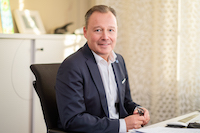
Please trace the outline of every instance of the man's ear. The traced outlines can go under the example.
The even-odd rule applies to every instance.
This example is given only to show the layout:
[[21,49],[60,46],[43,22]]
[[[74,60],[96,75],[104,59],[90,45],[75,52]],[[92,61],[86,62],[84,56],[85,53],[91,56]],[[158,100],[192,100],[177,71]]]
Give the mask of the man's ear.
[[87,40],[87,30],[85,26],[83,28],[84,36]]

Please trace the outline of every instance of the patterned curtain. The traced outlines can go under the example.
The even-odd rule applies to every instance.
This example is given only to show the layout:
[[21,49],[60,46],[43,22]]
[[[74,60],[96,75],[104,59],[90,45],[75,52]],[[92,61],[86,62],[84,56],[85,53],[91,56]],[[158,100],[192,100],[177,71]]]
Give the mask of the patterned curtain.
[[104,4],[112,7],[117,11],[118,27],[118,41],[115,50],[118,53],[122,54],[125,59],[128,71],[132,97],[135,102],[147,108],[150,112],[151,116],[151,120],[150,124],[156,123],[167,119],[194,111],[200,108],[200,0],[96,0],[96,4]]

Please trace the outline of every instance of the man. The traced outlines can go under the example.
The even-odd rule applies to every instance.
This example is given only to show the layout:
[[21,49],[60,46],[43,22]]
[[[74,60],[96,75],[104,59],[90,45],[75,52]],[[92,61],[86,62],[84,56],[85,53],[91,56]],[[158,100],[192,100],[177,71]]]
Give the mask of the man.
[[144,115],[139,115],[137,109],[139,105],[133,102],[131,98],[129,85],[128,76],[124,61],[121,55],[113,53],[113,50],[116,44],[117,34],[117,23],[115,10],[104,5],[93,6],[86,14],[85,17],[86,24],[84,28],[84,35],[87,40],[87,42],[82,48],[64,60],[58,71],[56,83],[56,92],[57,102],[61,125],[64,130],[72,132],[104,133],[112,133],[125,132],[131,129],[140,127],[147,124],[150,119],[148,110],[143,107]]

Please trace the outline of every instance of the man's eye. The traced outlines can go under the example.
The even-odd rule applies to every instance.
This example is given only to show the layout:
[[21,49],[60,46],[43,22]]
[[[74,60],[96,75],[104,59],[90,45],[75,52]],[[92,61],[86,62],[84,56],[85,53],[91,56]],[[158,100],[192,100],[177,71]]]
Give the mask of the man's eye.
[[99,29],[94,30],[97,32],[98,32],[102,31]]
[[113,29],[109,29],[109,32],[113,32],[114,30]]

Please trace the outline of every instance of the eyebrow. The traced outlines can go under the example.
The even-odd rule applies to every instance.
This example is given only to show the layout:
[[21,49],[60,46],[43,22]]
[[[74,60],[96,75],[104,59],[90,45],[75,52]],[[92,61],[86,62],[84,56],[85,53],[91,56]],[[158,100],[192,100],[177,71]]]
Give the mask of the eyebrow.
[[[99,28],[103,28],[100,26],[97,26],[93,27],[93,29]],[[116,29],[118,28],[113,26],[109,26],[107,27]]]
[[118,27],[110,26],[108,27],[116,29]]

